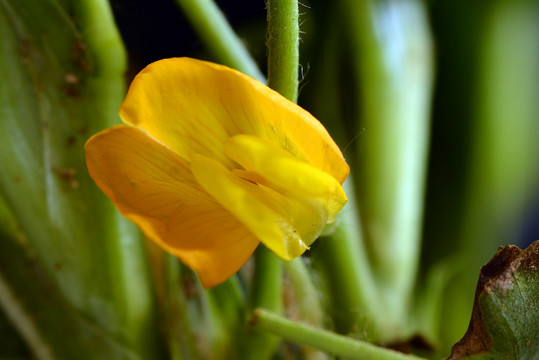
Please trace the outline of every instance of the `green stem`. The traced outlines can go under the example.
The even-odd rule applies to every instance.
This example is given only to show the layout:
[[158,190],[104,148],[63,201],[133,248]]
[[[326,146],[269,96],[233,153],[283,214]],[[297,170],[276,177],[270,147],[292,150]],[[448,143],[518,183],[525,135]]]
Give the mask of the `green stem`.
[[[251,310],[260,307],[265,308],[277,313],[281,313],[283,309],[282,295],[283,277],[282,261],[274,254],[262,245],[257,248],[255,255],[255,264],[253,284],[251,304]],[[271,359],[274,352],[280,340],[274,336],[265,333],[249,332],[247,340],[243,342],[242,354],[241,358],[247,360],[251,360]]]
[[265,78],[239,38],[218,7],[212,0],[176,0],[177,4],[182,8],[183,12],[191,23],[201,39],[216,58],[224,64],[234,68],[262,82],[265,82]]
[[[330,299],[329,311],[333,311],[336,330],[343,333],[348,333],[363,323],[373,324],[379,311],[379,297],[367,250],[354,185],[356,169],[352,168],[349,176],[343,187],[348,197],[348,203],[340,213],[335,231],[326,238],[318,241],[312,255],[321,260],[318,269],[328,281],[329,291],[325,296]],[[310,106],[314,114],[326,127],[347,158],[352,157],[347,152],[358,139],[361,130],[343,120],[347,117],[345,104],[353,101],[352,93],[340,85],[342,58],[343,38],[340,31],[334,31],[342,27],[342,18],[334,6],[329,5],[321,12],[325,15],[320,18],[320,32],[314,35],[320,40],[319,44],[320,50],[314,56],[317,62],[312,67],[325,70],[314,73],[314,85],[316,93]],[[369,331],[369,338],[377,338],[375,331]]]
[[212,339],[207,346],[210,351],[205,354],[211,359],[220,360],[238,358],[239,345],[237,339],[237,335],[245,323],[244,298],[237,279],[234,275],[221,284],[208,290],[201,290],[200,297],[203,308],[203,313],[206,319],[205,328],[201,333],[201,336]]
[[[378,302],[383,304],[383,311],[377,314],[376,321],[383,329],[380,333],[388,343],[410,335],[409,317],[420,251],[426,166],[428,148],[432,74],[432,47],[425,6],[423,2],[416,0],[403,2],[395,0],[382,2],[371,0],[342,0],[343,21],[347,23],[350,36],[349,49],[354,66],[359,95],[356,104],[360,104],[356,111],[358,124],[366,129],[365,135],[357,144],[353,167],[359,176],[355,177],[360,203],[364,234],[380,296]],[[397,30],[403,37],[393,37]]]
[[388,349],[378,347],[369,343],[333,333],[329,331],[318,329],[308,325],[297,323],[263,309],[257,309],[254,314],[251,324],[255,329],[262,330],[282,337],[290,341],[310,346],[335,355],[345,357],[349,359],[364,360],[420,360],[421,358],[414,356],[401,353]]
[[[319,291],[315,286],[309,273],[309,269],[302,258],[297,258],[293,260],[284,262],[284,266],[293,288],[294,296],[292,306],[287,309],[287,313],[297,320],[316,327],[322,327],[324,322],[324,315],[320,300],[320,295]],[[328,359],[327,355],[306,345],[301,348],[304,360],[317,360]]]
[[[297,100],[299,45],[298,5],[297,1],[289,0],[268,0],[268,86],[275,90],[293,102]],[[255,265],[252,307],[262,307],[280,313],[282,309],[282,263],[278,257],[262,246],[260,246],[255,253]],[[278,339],[267,334],[259,334],[253,333],[245,344],[243,359],[270,359],[278,344]]]
[[295,295],[295,305],[297,308],[297,316],[303,321],[314,326],[322,326],[323,314],[319,298],[319,294],[315,286],[312,281],[309,271],[302,258],[297,258],[295,259],[284,263],[285,269],[290,279]]
[[259,246],[255,253],[255,267],[253,283],[253,296],[251,300],[252,308],[261,307],[277,312],[282,312],[282,263],[276,255],[263,246]]
[[[337,324],[341,331],[348,332],[362,322],[366,322],[368,326],[376,326],[377,317],[382,310],[379,301],[379,296],[371,266],[365,246],[361,225],[358,221],[360,217],[353,185],[353,178],[349,178],[344,184],[344,188],[349,198],[348,202],[340,214],[338,227],[329,239],[321,239],[319,252],[323,254],[324,266],[335,280],[331,284],[332,292],[339,295],[334,298],[334,306],[349,311],[349,315]],[[380,337],[375,328],[369,332],[371,339],[376,339]]]
[[165,332],[167,336],[166,340],[171,360],[175,360],[192,359],[197,360],[201,358],[195,342],[196,337],[192,327],[189,323],[189,307],[185,292],[181,287],[182,281],[181,266],[177,258],[171,255],[160,252],[160,254],[164,275],[164,290],[162,295],[164,303],[162,307],[165,311],[162,322],[166,324]]
[[[268,86],[275,90],[293,102],[297,99],[299,47],[298,5],[296,0],[269,0],[268,5]],[[260,271],[255,271],[255,281],[254,304],[272,310],[280,310],[282,289],[282,273],[281,262],[276,256],[265,249],[259,248],[256,254],[256,266]],[[264,282],[258,281],[257,277],[261,277]]]
[[298,2],[294,0],[270,0],[268,3],[268,31],[267,35],[268,57],[268,86],[275,90],[293,102],[297,102],[298,88],[299,44]]

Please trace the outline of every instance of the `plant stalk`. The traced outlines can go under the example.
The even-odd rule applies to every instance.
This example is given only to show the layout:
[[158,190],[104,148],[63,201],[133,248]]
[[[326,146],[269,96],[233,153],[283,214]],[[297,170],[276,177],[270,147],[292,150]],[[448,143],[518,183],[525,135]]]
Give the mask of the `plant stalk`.
[[295,0],[270,0],[268,3],[268,28],[267,35],[268,57],[268,86],[275,90],[285,97],[294,102],[297,102],[298,90],[299,46],[299,19],[298,2]]
[[362,360],[420,360],[421,358],[414,356],[401,353],[389,349],[381,348],[367,342],[357,340],[341,335],[335,333],[292,321],[263,309],[257,309],[251,321],[251,325],[256,329],[266,331],[282,337],[290,341],[310,346],[335,355],[349,359]]
[[[268,86],[293,102],[297,100],[299,46],[298,2],[291,0],[268,0]],[[262,307],[278,313],[282,312],[282,290],[283,272],[281,260],[267,249],[261,246],[255,251],[255,266],[254,283],[252,299],[253,308]],[[278,339],[271,335],[259,333],[249,333],[250,337],[243,354],[245,359],[270,359],[278,344]]]
[[242,41],[236,34],[224,15],[220,10],[213,0],[175,0],[184,13],[201,39],[216,58],[225,65],[232,67],[262,82],[265,82],[265,77],[260,71],[256,63],[247,50]]

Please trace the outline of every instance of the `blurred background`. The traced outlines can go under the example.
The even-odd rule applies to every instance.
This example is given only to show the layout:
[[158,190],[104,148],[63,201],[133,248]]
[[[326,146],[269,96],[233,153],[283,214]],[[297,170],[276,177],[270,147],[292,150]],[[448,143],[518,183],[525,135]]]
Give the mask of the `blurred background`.
[[[416,302],[410,311],[428,311],[428,318],[415,334],[434,348],[433,357],[449,355],[450,347],[464,334],[470,318],[474,291],[480,267],[490,259],[500,245],[513,244],[523,248],[539,238],[539,2],[535,0],[451,1],[373,1],[365,8],[342,1],[303,0],[300,6],[300,104],[323,122],[335,137],[352,168],[359,207],[366,203],[361,222],[369,224],[371,195],[390,187],[380,176],[362,180],[391,160],[377,157],[369,139],[377,130],[390,131],[391,142],[409,141],[414,147],[416,126],[422,127],[417,142],[424,145],[424,170],[419,170],[417,194],[410,211],[418,216],[417,266],[412,272],[417,275],[412,297]],[[174,0],[110,0],[114,17],[127,51],[128,65],[126,84],[147,64],[163,58],[185,56],[218,61],[207,49]],[[266,45],[266,6],[264,0],[238,0],[234,1],[216,1],[260,67],[265,73]],[[382,130],[376,128],[376,114],[393,107],[395,101],[415,92],[420,87],[420,105],[427,122],[407,122],[409,114],[404,105],[401,118],[392,125],[391,119],[398,118],[401,105],[396,104]],[[4,316],[0,313],[0,359],[30,358],[28,349]],[[383,81],[399,84],[399,89],[387,96],[380,92],[381,101],[368,94],[377,93]],[[376,67],[370,64],[369,46],[384,49]],[[366,40],[358,34],[367,21],[372,25],[372,37]],[[316,261],[318,241],[310,255]],[[390,199],[386,207],[395,206]]]

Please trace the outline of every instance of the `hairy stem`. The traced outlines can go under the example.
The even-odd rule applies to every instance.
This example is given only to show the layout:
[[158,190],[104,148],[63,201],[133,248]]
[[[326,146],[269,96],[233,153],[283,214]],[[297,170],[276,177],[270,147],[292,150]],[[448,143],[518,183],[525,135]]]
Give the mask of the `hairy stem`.
[[268,30],[267,35],[268,57],[268,86],[275,90],[293,102],[297,102],[298,90],[299,43],[299,27],[298,20],[299,16],[298,7],[298,2],[294,0],[272,0],[268,2]]

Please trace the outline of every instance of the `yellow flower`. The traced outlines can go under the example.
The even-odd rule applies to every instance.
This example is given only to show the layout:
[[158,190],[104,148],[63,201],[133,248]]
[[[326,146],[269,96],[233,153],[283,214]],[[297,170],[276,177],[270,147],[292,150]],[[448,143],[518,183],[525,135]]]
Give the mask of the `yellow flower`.
[[120,115],[124,123],[101,132],[89,139],[85,146],[88,170],[99,187],[113,202],[122,214],[138,225],[145,235],[176,256],[197,272],[206,287],[217,285],[236,272],[246,261],[260,242],[282,258],[289,260],[302,254],[347,201],[341,185],[350,171],[338,148],[322,125],[306,111],[252,78],[224,66],[188,58],[174,58],[158,61],[148,66],[135,78],[121,107]]

